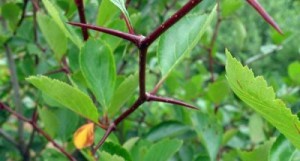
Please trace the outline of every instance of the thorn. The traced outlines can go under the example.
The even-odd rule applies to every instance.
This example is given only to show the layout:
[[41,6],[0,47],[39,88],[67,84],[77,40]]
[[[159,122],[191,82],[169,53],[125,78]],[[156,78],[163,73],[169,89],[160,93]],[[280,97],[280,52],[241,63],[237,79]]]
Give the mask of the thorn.
[[198,108],[194,106],[181,101],[170,98],[167,98],[154,95],[147,93],[147,101],[163,102],[166,103],[178,105],[186,107],[192,109],[198,110]]
[[247,0],[248,3],[263,17],[267,23],[268,23],[281,34],[283,34],[282,30],[280,28],[277,24],[273,19],[266,11],[257,0]]
[[141,40],[141,36],[136,35],[128,33],[125,33],[121,31],[107,28],[103,27],[96,26],[88,24],[79,23],[73,22],[66,22],[69,24],[74,26],[83,27],[81,28],[89,29],[101,32],[118,37],[130,41],[135,44],[138,45]]

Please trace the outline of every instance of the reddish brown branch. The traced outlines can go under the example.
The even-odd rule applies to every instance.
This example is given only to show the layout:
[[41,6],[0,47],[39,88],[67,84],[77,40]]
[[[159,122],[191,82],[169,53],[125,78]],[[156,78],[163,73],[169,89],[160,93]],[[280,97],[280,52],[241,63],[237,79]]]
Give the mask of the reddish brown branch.
[[257,0],[247,0],[248,3],[263,17],[267,23],[268,23],[274,28],[281,34],[283,34],[282,30],[280,28],[277,24],[273,19],[266,11]]
[[139,97],[131,107],[124,112],[115,120],[111,123],[105,134],[97,145],[93,149],[93,154],[97,153],[96,152],[105,141],[112,131],[116,129],[117,125],[125,119],[143,104],[147,101],[151,101],[162,102],[179,105],[194,109],[198,109],[197,108],[184,102],[168,98],[165,98],[146,93],[146,87],[145,89],[146,81],[146,64],[147,48],[163,33],[177,22],[190,11],[198,4],[203,0],[190,0],[177,12],[169,19],[159,27],[147,37],[132,35],[134,34],[129,34],[114,30],[90,25],[77,23],[70,23],[71,25],[85,27],[112,35],[119,37],[132,42],[137,46],[140,52],[139,53]]
[[[74,0],[77,7],[77,8],[79,15],[80,21],[82,24],[86,24],[86,21],[84,9],[84,5],[83,0]],[[89,38],[89,36],[87,28],[83,27],[81,28],[82,30],[82,34],[85,41]]]
[[5,103],[0,102],[0,109],[3,109],[7,111],[13,115],[14,116],[18,118],[18,119],[28,123],[31,124],[34,129],[42,135],[50,142],[59,150],[70,160],[72,161],[76,161],[76,159],[68,153],[65,150],[65,149],[58,144],[44,131],[37,126],[36,122],[35,122],[32,120],[30,120],[26,118],[18,113],[14,111],[9,107],[4,104]]
[[216,9],[217,15],[217,21],[215,25],[212,38],[210,44],[208,48],[209,56],[209,68],[211,75],[211,82],[214,82],[215,81],[214,74],[214,60],[213,56],[214,48],[217,38],[221,24],[222,21],[220,7],[220,1],[217,1],[217,11]]
[[71,22],[67,22],[70,24],[74,26],[84,27],[85,28],[94,30],[105,33],[121,38],[129,41],[137,45],[139,44],[140,40],[143,37],[141,36],[134,35],[132,34],[126,33],[116,30],[106,28],[102,27],[100,27],[92,25],[79,23]]
[[154,95],[150,94],[148,94],[147,99],[148,97],[147,101],[162,102],[170,104],[173,104],[183,106],[189,108],[198,110],[198,108],[194,106],[181,101],[170,98],[167,98]]
[[143,45],[148,46],[152,44],[155,40],[167,30],[177,22],[190,11],[198,4],[203,1],[201,0],[189,0],[184,6],[173,15],[167,21],[162,24],[148,36],[146,38],[143,42]]

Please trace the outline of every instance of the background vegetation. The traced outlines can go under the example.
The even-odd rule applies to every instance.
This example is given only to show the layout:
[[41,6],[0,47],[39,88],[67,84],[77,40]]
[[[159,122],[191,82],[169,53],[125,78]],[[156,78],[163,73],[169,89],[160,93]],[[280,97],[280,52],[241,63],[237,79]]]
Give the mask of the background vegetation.
[[[300,111],[300,44],[300,0],[259,1],[279,25],[285,34],[283,36],[270,27],[248,3],[240,0],[221,0],[219,11],[201,39],[189,56],[185,57],[171,73],[158,91],[159,95],[166,96],[183,100],[199,108],[199,111],[187,109],[176,105],[153,102],[145,104],[120,124],[100,150],[102,156],[120,161],[158,160],[163,157],[163,150],[172,147],[165,158],[173,161],[194,161],[217,160],[230,161],[237,160],[248,161],[259,160],[263,161],[270,160],[300,160],[300,153],[290,142],[271,125],[233,94],[225,78],[226,48],[244,64],[249,66],[256,75],[262,75],[274,89],[278,98],[282,99],[295,115]],[[36,125],[46,132],[54,141],[79,160],[89,160],[89,148],[77,151],[72,140],[73,135],[78,128],[87,122],[86,120],[55,101],[35,88],[24,79],[30,76],[41,74],[71,84],[75,84],[83,91],[92,95],[87,89],[87,85],[79,68],[79,50],[71,39],[65,36],[46,10],[44,4],[37,0],[28,1],[14,0],[2,0],[0,4],[0,102],[10,107],[25,117],[37,120]],[[17,118],[5,110],[0,110],[0,160],[21,160],[29,157],[24,154],[30,154],[32,160],[67,160],[44,136],[36,132],[29,123],[20,122]],[[169,0],[132,0],[127,2],[130,18],[136,33],[147,35],[184,5],[187,1]],[[118,74],[116,81],[118,85],[130,76],[134,85],[138,83],[135,78],[138,68],[138,51],[134,45],[126,41],[89,30],[91,36],[107,40],[113,52],[116,70]],[[126,25],[121,17],[121,13],[118,9],[104,8],[99,7],[101,0],[85,0],[85,12],[88,24],[95,24],[127,32]],[[162,77],[157,55],[158,40],[148,49],[146,90],[150,92]],[[61,14],[65,22],[80,22],[75,2],[68,0],[50,0]],[[134,88],[132,94],[127,91],[121,93],[131,96],[125,104],[108,116],[109,120],[120,114],[135,101],[138,96],[138,90]],[[204,0],[193,10],[191,14],[201,14],[210,13],[217,2],[213,0]],[[66,25],[67,29],[74,31],[73,36],[82,37],[81,29],[70,25]],[[95,142],[99,142],[105,131],[96,127],[95,136]],[[105,12],[112,15],[109,20],[105,21],[101,17]],[[23,12],[24,1],[28,3],[25,12]],[[190,31],[179,31],[184,34]],[[46,38],[53,36],[52,41]]]

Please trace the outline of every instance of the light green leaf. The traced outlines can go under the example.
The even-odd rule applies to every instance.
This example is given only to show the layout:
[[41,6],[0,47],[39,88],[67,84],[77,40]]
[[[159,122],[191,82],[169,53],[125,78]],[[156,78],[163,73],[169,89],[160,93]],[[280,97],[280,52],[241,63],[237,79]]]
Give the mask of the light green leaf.
[[228,82],[227,84],[226,80],[219,80],[209,84],[208,87],[208,94],[209,98],[215,103],[218,104],[222,103],[220,102],[225,99],[229,94],[230,90],[228,86]]
[[223,135],[222,140],[222,145],[226,145],[238,132],[238,130],[234,128],[230,129],[229,129],[226,131],[225,132]]
[[270,152],[269,161],[291,161],[293,159],[294,155],[295,154],[297,150],[284,136],[285,135],[279,135],[273,145]]
[[149,150],[146,154],[144,160],[145,161],[166,161],[178,151],[182,144],[182,141],[174,139],[170,140],[171,139],[165,139],[163,140],[158,142],[151,146]]
[[273,88],[267,86],[267,82],[260,76],[255,78],[252,71],[247,67],[242,66],[242,64],[234,58],[232,56],[227,50],[226,52],[227,58],[226,69],[227,77],[229,84],[231,88],[238,97],[247,104],[258,113],[265,119],[274,126],[283,134],[290,140],[295,147],[300,148],[300,135],[299,133],[300,123],[297,116],[291,113],[291,110],[279,99],[275,99],[275,94]]
[[50,16],[51,16],[56,23],[61,29],[65,35],[67,37],[75,44],[76,44],[79,49],[81,46],[81,41],[75,32],[72,30],[67,29],[64,22],[66,22],[66,20],[62,20],[61,15],[59,12],[59,10],[55,7],[53,3],[48,0],[42,0],[43,3]]
[[290,78],[297,83],[300,84],[300,62],[296,61],[296,62],[291,63],[288,68],[288,73]]
[[165,33],[161,37],[159,41],[157,53],[160,67],[161,67],[162,75],[163,76],[162,80],[164,80],[180,61],[188,54],[189,54],[196,45],[212,21],[215,14],[215,7],[211,12],[209,16],[205,15],[200,15],[196,14],[192,15],[188,15],[183,18]]
[[112,155],[104,151],[102,151],[99,156],[100,156],[99,160],[104,161],[125,161],[125,159],[117,155]]
[[106,111],[108,109],[114,90],[116,79],[116,72],[114,58],[111,51],[104,42],[97,40],[93,39],[89,39],[84,45],[81,49],[80,60],[80,64],[82,72],[87,82],[88,86],[95,95],[97,99]]
[[218,123],[217,118],[213,115],[200,112],[197,112],[192,114],[192,122],[195,129],[198,135],[206,148],[207,151],[209,155],[211,161],[215,161],[218,153],[219,152],[219,148],[222,142],[222,128],[220,124]]
[[107,25],[113,18],[115,16],[120,13],[118,13],[118,8],[110,1],[112,0],[102,0],[99,8],[99,12],[98,13],[96,22],[98,26],[107,26]]
[[262,119],[258,114],[254,113],[249,119],[250,119],[249,122],[249,131],[250,139],[253,143],[257,144],[264,141],[266,139],[263,128],[263,123],[264,123]]
[[62,105],[68,108],[74,112],[78,114],[95,122],[98,122],[98,112],[95,106],[90,98],[85,94],[76,88],[73,87],[65,83],[58,80],[51,79],[47,77],[43,76],[32,76],[25,79],[29,82],[53,99]]
[[243,1],[237,0],[222,0],[221,3],[221,9],[222,17],[226,17],[230,16],[236,12],[237,10],[243,6]]
[[138,76],[136,73],[135,75],[131,75],[124,80],[119,86],[113,94],[111,104],[108,110],[109,115],[112,116],[117,113],[120,109],[132,96],[136,90],[138,86]]
[[125,0],[110,0],[113,4],[117,6],[126,17],[129,21],[129,23],[131,23],[130,18],[125,5]]
[[263,144],[259,146],[255,149],[251,151],[238,151],[239,154],[242,160],[243,161],[268,161],[269,154],[271,147],[273,143],[272,139],[271,141],[268,141]]
[[52,19],[40,12],[38,12],[37,16],[37,20],[40,28],[43,34],[43,36],[49,45],[50,47],[54,52],[57,59],[58,60],[60,60],[62,56],[66,53],[67,47],[67,38],[63,32],[56,23]]
[[131,151],[132,149],[140,138],[138,137],[133,137],[129,139],[121,146],[128,151]]
[[46,108],[38,108],[38,112],[39,116],[40,117],[43,124],[46,132],[52,137],[56,137],[55,136],[59,130],[59,122],[58,118],[53,112]]

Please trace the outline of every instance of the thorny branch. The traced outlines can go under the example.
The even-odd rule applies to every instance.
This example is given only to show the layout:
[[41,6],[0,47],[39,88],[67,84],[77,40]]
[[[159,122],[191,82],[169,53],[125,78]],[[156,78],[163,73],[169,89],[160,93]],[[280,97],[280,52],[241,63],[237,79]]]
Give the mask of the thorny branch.
[[[80,23],[69,22],[70,25],[78,26],[82,28],[82,33],[84,40],[88,40],[88,29],[90,29],[109,34],[118,37],[122,38],[135,44],[139,51],[139,96],[135,103],[112,122],[107,129],[105,134],[97,145],[92,149],[93,155],[98,150],[105,141],[112,131],[114,131],[119,124],[143,104],[146,102],[151,101],[170,103],[194,109],[198,109],[197,108],[184,102],[169,98],[160,97],[155,95],[157,91],[161,84],[156,85],[156,87],[152,90],[156,92],[147,93],[145,88],[146,74],[146,65],[147,49],[155,40],[176,23],[189,12],[198,4],[203,0],[190,0],[179,10],[170,18],[162,24],[146,37],[140,35],[136,35],[133,30],[134,29],[127,25],[130,33],[126,33],[119,31],[107,28],[90,25],[86,24],[86,18],[85,20],[83,1],[81,0],[75,0],[79,15],[80,19]],[[66,152],[64,148],[57,144],[50,136],[37,126],[36,121],[38,115],[34,114],[31,120],[26,118],[21,114],[12,110],[12,109],[0,102],[0,109],[4,109],[9,112],[20,120],[31,124],[35,131],[41,134],[67,157],[71,160],[76,160],[70,154]],[[248,3],[258,11],[265,20],[275,28],[278,32],[282,33],[279,27],[267,13],[260,5],[256,0],[247,0]],[[18,26],[21,24],[25,16],[25,12],[28,0],[24,0],[24,6],[22,16],[19,22]],[[1,135],[4,136],[14,144],[11,139],[4,132],[0,131]],[[35,9],[38,10],[38,3],[36,0],[32,0]],[[214,27],[217,31],[222,20],[218,19],[217,25]],[[215,42],[216,36],[214,35],[212,39],[211,46],[213,47]],[[62,69],[61,71],[68,73],[68,69]],[[127,0],[126,6],[131,1]],[[31,137],[35,136],[33,132]]]

